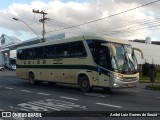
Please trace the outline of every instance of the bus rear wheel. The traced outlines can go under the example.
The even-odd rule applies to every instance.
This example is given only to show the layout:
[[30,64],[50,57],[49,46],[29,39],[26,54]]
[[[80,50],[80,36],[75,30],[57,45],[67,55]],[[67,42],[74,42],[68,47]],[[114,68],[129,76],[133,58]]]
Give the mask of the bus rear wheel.
[[36,83],[35,78],[33,73],[29,73],[29,81],[31,85],[34,85]]
[[84,92],[89,92],[91,89],[88,77],[87,76],[83,76],[79,78],[79,84],[78,82],[80,89]]

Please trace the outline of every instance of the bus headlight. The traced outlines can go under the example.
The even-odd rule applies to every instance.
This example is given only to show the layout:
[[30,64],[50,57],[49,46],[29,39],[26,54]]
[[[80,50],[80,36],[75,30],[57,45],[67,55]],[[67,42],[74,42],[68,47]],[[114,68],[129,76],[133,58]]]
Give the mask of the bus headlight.
[[114,87],[118,87],[120,86],[116,83],[114,83],[113,85]]
[[110,77],[110,81],[109,84],[110,82],[110,87],[119,87],[121,83],[121,78],[120,77],[111,75]]

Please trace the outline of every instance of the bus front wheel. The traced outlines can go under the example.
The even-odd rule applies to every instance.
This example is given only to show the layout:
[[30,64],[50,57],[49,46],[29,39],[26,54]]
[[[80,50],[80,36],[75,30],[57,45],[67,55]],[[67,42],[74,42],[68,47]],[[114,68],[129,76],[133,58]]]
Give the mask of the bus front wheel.
[[91,89],[88,77],[87,76],[83,76],[79,78],[79,83],[78,83],[81,90],[85,92],[89,92]]
[[33,73],[29,73],[29,81],[31,85],[33,85],[37,82],[35,82],[35,78]]

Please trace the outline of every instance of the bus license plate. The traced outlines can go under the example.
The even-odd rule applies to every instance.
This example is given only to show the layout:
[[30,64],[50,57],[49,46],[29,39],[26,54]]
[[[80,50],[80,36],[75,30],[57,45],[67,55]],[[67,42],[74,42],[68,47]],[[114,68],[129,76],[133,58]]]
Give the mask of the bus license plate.
[[128,87],[133,87],[135,85],[131,83],[130,84],[129,82]]

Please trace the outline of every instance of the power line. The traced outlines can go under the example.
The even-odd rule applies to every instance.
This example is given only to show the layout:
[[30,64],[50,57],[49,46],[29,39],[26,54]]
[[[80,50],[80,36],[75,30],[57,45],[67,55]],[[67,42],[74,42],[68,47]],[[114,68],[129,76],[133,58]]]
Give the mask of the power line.
[[[51,25],[62,27],[60,28],[70,27],[71,25],[63,23],[64,22],[60,22],[54,19],[48,19],[50,20],[46,23],[51,24],[53,24]],[[80,35],[80,33],[84,33],[81,29],[75,28],[71,31],[74,31],[74,33],[77,32],[79,32],[75,34]]]
[[[155,27],[159,27],[159,22],[160,24],[159,19],[160,18],[156,18],[156,20],[151,20],[149,19],[148,21],[148,19],[144,21],[145,20],[136,23],[136,24],[131,25],[133,26],[126,26],[126,28],[112,31],[110,29],[114,28],[113,27],[109,28],[107,28],[107,32],[106,29],[100,30],[103,32],[98,31],[100,32],[95,32],[99,34],[101,33],[103,34],[104,33],[109,33],[104,35],[119,34],[119,33],[123,34],[127,34],[131,32],[135,32],[143,29],[146,31],[150,29],[152,29],[152,31]],[[114,30],[116,27],[115,25]],[[140,26],[143,25],[143,27]],[[123,26],[124,28],[124,25]],[[109,29],[109,32],[108,30]]]
[[[122,28],[128,27],[125,29],[120,30],[122,29],[119,30],[123,31],[121,30],[129,30],[129,29],[137,27],[141,25],[146,25],[147,24],[148,25],[154,23],[156,23],[154,22],[160,20],[158,19],[160,18],[154,18],[159,20],[157,20],[151,19],[145,19],[141,21],[136,22],[138,21],[129,22],[128,21],[126,25],[126,23],[120,24],[122,25],[108,27],[102,30],[103,31],[107,30],[105,29],[110,29],[111,32],[111,28],[112,30],[113,28],[115,32],[117,30],[115,30],[116,28],[120,28],[124,27]],[[129,25],[132,24],[132,26]]]
[[130,11],[144,7],[152,4],[160,1],[160,0],[158,0],[148,3],[145,4],[137,7],[126,10],[112,15],[98,19],[87,22],[80,24],[68,27],[61,29],[59,29],[52,31],[47,32],[47,33],[52,32],[60,31],[61,30],[70,29],[71,28],[80,26],[88,24],[102,20],[108,18],[116,16]]

